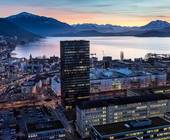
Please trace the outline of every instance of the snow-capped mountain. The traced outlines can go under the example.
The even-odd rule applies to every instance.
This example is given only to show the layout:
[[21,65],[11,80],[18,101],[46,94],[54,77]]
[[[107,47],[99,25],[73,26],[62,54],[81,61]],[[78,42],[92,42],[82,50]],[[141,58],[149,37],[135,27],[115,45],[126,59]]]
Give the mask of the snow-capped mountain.
[[155,20],[157,21],[153,21],[144,26],[140,27],[143,29],[149,30],[162,29],[170,27],[170,23],[166,22],[167,21]]
[[163,21],[159,20],[153,21],[144,26],[138,27],[115,26],[110,24],[102,25],[87,23],[89,24],[82,24],[70,25],[66,23],[64,23],[56,19],[43,16],[40,16],[25,12],[5,18],[7,20],[11,23],[16,25],[18,27],[30,33],[40,36],[144,36],[148,37],[153,36],[159,36],[163,37],[166,36],[170,36],[169,30],[170,28],[170,23]]

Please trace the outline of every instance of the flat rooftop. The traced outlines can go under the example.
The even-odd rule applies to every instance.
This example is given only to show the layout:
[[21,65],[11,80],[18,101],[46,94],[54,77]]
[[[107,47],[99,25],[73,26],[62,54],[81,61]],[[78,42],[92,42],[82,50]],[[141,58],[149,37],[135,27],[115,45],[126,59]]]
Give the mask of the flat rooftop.
[[120,140],[139,140],[139,138],[135,137],[129,137],[131,138],[126,138]]
[[60,121],[56,120],[57,121],[50,121],[35,123],[37,122],[33,123],[28,123],[27,125],[27,129],[28,133],[32,133],[46,131],[54,130],[59,129],[64,129],[64,128]]
[[31,80],[29,81],[27,81],[22,84],[24,86],[34,86],[35,84],[35,82]]
[[118,78],[131,77],[136,77],[145,76],[156,75],[165,74],[164,72],[158,71],[151,71],[135,70],[129,69],[128,67],[120,68],[116,67],[118,68],[114,67],[116,68],[110,68],[106,69],[100,68],[91,68],[90,71],[90,79],[93,80],[108,79]]
[[170,86],[165,86],[163,87],[159,87],[151,88],[137,89],[130,89],[129,91],[133,92],[139,95],[152,94],[160,94],[161,93],[170,94]]
[[93,68],[91,69],[90,70],[90,79],[93,80],[107,79],[120,78],[126,77],[127,76],[119,72],[115,71],[112,69],[105,69],[99,68],[101,69],[97,68],[94,69],[95,68]]
[[81,102],[78,104],[77,105],[78,108],[83,109],[87,109],[99,107],[106,107],[112,105],[120,105],[129,104],[143,102],[148,102],[162,100],[166,100],[170,99],[170,94],[149,94],[147,95],[138,96],[124,97],[116,97],[111,99],[107,99],[92,101],[85,101]]
[[170,122],[167,121],[159,117],[152,117],[154,118],[150,118],[148,119],[152,122],[151,123],[150,125],[147,125],[136,127],[131,126],[132,121],[127,121],[115,123],[102,125],[94,126],[93,127],[99,134],[103,136],[108,135],[115,135],[119,133],[129,133],[131,131],[136,131],[146,129],[144,130],[157,127],[165,126],[169,127],[170,126]]
[[52,114],[48,109],[49,108],[38,106],[36,107],[29,107],[21,109],[19,109],[19,111],[23,117],[26,122],[29,123],[33,124],[36,123],[42,122],[46,122],[50,119],[55,119],[55,118]]

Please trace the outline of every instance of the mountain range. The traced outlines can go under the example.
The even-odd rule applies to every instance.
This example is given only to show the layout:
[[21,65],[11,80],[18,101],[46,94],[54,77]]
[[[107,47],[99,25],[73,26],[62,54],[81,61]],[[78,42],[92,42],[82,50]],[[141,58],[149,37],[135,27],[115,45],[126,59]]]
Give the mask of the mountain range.
[[44,16],[40,16],[25,12],[19,14],[10,16],[5,18],[0,18],[0,35],[12,36],[16,36],[19,38],[20,42],[27,42],[36,40],[42,37],[51,36],[128,36],[149,37],[170,37],[170,23],[163,21],[159,20],[153,21],[144,26],[136,27],[116,26],[108,24],[104,25],[92,24],[79,24],[71,25],[60,21],[53,18],[46,17]]
[[24,12],[22,13],[20,13],[20,14],[8,17],[6,19],[20,27],[35,34],[42,36],[51,36],[61,32],[63,33],[71,29],[72,27],[68,24],[61,22],[55,19],[42,16],[39,16]]
[[23,28],[20,27],[14,24],[6,19],[2,18],[0,18],[0,35],[11,37],[18,37],[18,43],[24,43],[37,40],[41,37],[38,35],[23,29]]

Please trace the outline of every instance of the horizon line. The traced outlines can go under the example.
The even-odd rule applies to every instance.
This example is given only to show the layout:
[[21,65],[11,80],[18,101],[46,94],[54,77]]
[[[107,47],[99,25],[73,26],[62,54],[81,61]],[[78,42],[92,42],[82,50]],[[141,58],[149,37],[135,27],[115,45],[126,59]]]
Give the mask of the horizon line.
[[103,23],[88,22],[84,22],[80,23],[80,22],[75,23],[71,23],[60,20],[58,18],[51,16],[39,14],[35,14],[37,13],[22,11],[24,12],[17,12],[17,13],[6,16],[4,16],[0,17],[1,18],[7,18],[11,16],[15,16],[23,13],[26,13],[37,16],[50,18],[54,19],[60,22],[68,24],[72,26],[74,25],[89,24],[104,25],[121,26],[119,27],[139,27],[144,26],[154,21],[161,21],[165,22],[170,23],[169,21],[165,20],[157,19],[148,21],[147,23],[140,25],[129,25],[115,24],[106,23],[102,24]]

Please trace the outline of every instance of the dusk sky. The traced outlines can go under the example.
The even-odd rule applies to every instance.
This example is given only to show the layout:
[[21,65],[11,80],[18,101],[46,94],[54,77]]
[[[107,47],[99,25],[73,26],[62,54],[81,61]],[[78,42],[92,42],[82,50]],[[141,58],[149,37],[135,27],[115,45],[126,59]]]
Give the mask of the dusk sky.
[[170,0],[0,0],[0,17],[4,17],[22,12],[28,12],[41,15],[52,17],[64,22],[66,22],[70,24],[85,23],[109,24],[117,25],[132,26],[138,26],[146,24],[151,21],[159,19],[164,20],[170,22]]

